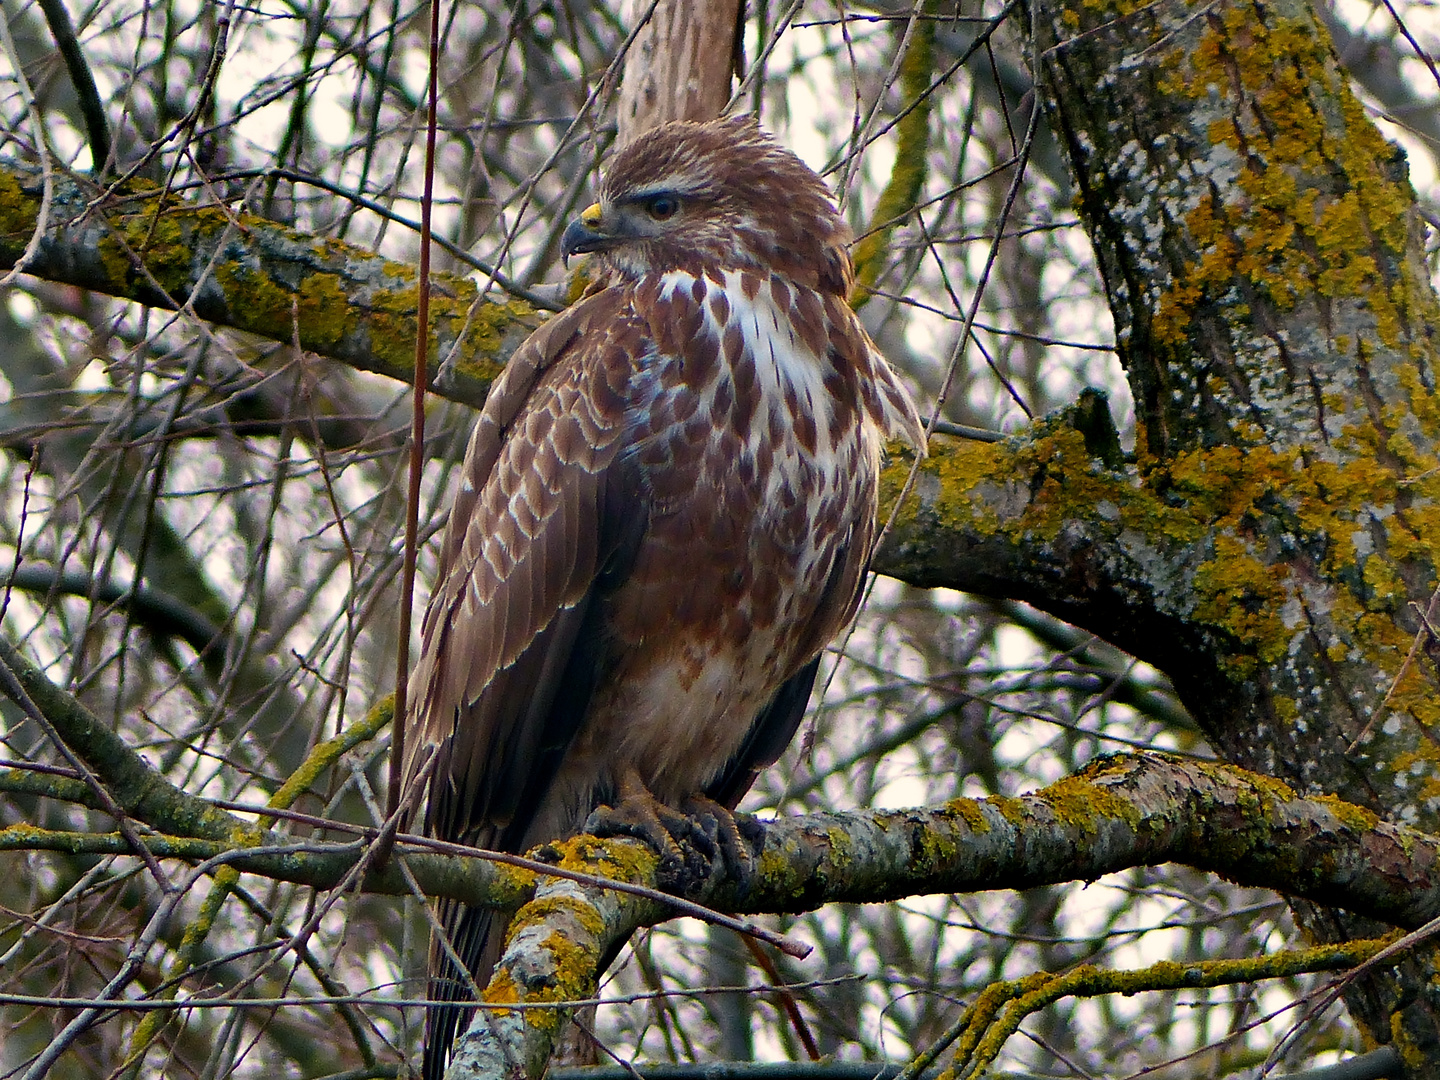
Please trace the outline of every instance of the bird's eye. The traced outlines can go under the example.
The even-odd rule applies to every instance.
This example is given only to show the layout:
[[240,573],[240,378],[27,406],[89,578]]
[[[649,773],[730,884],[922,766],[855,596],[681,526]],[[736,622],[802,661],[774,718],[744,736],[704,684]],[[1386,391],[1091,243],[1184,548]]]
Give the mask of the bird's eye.
[[651,218],[657,221],[664,221],[673,217],[678,211],[680,207],[679,201],[675,196],[662,194],[654,196],[647,200],[645,206],[647,212]]

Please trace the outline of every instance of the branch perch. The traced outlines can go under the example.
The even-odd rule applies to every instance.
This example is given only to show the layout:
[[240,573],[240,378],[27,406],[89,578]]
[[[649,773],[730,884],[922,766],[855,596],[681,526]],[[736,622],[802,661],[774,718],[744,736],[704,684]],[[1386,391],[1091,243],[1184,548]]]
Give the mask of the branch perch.
[[[768,823],[752,887],[741,901],[734,882],[718,873],[686,891],[688,898],[725,910],[801,912],[833,902],[880,902],[925,893],[1030,887],[1098,876],[1137,865],[1177,861],[1250,885],[1281,888],[1405,926],[1419,926],[1440,908],[1439,839],[1380,821],[1367,811],[1331,798],[1302,799],[1284,784],[1231,766],[1151,754],[1102,759],[1077,775],[1023,798],[956,799],[942,807],[904,811],[809,815]],[[609,890],[543,878],[530,904],[520,910],[503,956],[475,1019],[457,1048],[453,1077],[539,1077],[572,1003],[595,996],[598,962],[637,929],[665,917],[663,906]],[[632,841],[602,841],[583,836],[552,847],[562,864],[643,884],[654,884],[655,858]],[[1306,964],[1350,966],[1372,953],[1360,948],[1353,957],[1301,959]],[[1045,993],[1085,992],[1086,982],[1071,980],[1043,984]],[[1247,969],[1211,973],[1222,982],[1256,977]],[[1094,975],[1094,986],[1105,987],[1109,976]]]

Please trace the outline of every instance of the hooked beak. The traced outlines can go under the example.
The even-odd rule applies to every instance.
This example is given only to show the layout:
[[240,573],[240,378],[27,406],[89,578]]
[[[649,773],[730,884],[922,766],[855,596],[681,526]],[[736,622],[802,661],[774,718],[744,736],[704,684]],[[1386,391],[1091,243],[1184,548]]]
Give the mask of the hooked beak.
[[608,244],[612,238],[599,231],[603,211],[598,203],[593,203],[580,213],[576,220],[572,221],[563,233],[560,243],[560,251],[563,263],[568,269],[568,260],[572,255],[583,254],[599,250]]

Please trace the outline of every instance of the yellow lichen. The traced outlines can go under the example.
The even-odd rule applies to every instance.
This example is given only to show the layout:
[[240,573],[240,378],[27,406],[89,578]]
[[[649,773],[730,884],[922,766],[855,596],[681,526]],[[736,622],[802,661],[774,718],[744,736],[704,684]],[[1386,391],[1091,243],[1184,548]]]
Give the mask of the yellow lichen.
[[27,243],[35,227],[39,211],[40,199],[22,191],[18,178],[8,171],[0,171],[0,235],[17,242],[19,247]]
[[338,343],[354,329],[356,320],[348,297],[334,275],[313,272],[302,280],[297,300],[297,312],[302,333],[301,342],[305,346],[322,352]]
[[993,795],[981,800],[995,809],[1005,820],[1018,827],[1028,824],[1029,817],[1025,802],[1019,799],[1000,795]]
[[549,845],[559,856],[558,865],[566,869],[632,883],[652,881],[658,858],[648,846],[640,842],[622,839],[602,839],[586,834],[580,834],[572,838]]
[[[1380,168],[1393,154],[1333,66],[1326,42],[1307,20],[1256,18],[1252,10],[1236,4],[1211,21],[1186,55],[1178,44],[1165,67],[1166,90],[1204,100],[1218,94],[1231,113],[1208,124],[1210,142],[1230,149],[1246,163],[1229,187],[1216,189],[1225,201],[1218,203],[1208,191],[1184,217],[1195,255],[1160,298],[1153,327],[1157,342],[1174,348],[1182,345],[1192,313],[1203,299],[1230,305],[1232,318],[1250,310],[1233,285],[1245,281],[1283,311],[1310,295],[1363,298],[1374,316],[1379,341],[1391,348],[1400,340],[1403,308],[1414,291],[1409,284],[1388,282],[1376,257],[1377,245],[1395,254],[1404,250],[1411,197]],[[1339,118],[1327,114],[1318,95],[1335,96],[1341,103]]]
[[1072,776],[1061,780],[1037,792],[1035,797],[1050,807],[1063,824],[1078,828],[1087,836],[1096,836],[1101,820],[1118,820],[1134,826],[1141,820],[1142,814],[1132,802],[1082,776]]
[[1359,831],[1367,831],[1376,827],[1380,822],[1380,818],[1369,810],[1331,795],[1323,795],[1313,796],[1315,801],[1325,805],[1338,820],[1347,828]]
[[[505,968],[499,968],[494,972],[488,985],[482,989],[480,1001],[492,1005],[520,1004],[523,1000],[520,987]],[[491,1015],[497,1018],[508,1016],[512,1010],[502,1008],[491,1009]]]
[[587,932],[598,935],[603,932],[603,920],[594,907],[575,897],[562,895],[537,898],[524,905],[512,919],[508,933],[511,937],[525,927],[541,924],[563,913],[575,918]]
[[944,809],[955,816],[960,818],[972,833],[981,834],[987,833],[991,830],[991,826],[979,803],[975,800],[966,798],[957,798],[947,801],[944,805]]

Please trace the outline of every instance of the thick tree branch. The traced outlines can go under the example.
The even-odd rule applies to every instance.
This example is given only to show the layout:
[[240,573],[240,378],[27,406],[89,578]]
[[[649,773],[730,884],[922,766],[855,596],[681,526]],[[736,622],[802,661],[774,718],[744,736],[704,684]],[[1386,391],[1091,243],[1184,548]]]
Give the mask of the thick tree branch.
[[708,121],[721,114],[729,98],[736,53],[742,41],[744,5],[735,0],[711,0],[703,5],[681,0],[629,0],[622,17],[623,25],[636,28],[635,40],[625,56],[623,77],[617,106],[618,142],[622,144],[653,127],[672,120]]
[[[758,870],[743,893],[718,865],[703,879],[656,879],[653,856],[635,842],[584,837],[545,849],[540,853],[560,866],[655,888],[734,914],[810,911],[831,902],[876,903],[920,895],[998,888],[1017,889],[1095,878],[1133,866],[1178,862],[1250,885],[1332,903],[1396,926],[1414,928],[1440,915],[1440,838],[1382,821],[1363,809],[1331,798],[1302,798],[1281,783],[1232,766],[1147,754],[1103,758],[1079,774],[1020,798],[957,799],[938,808],[810,814],[765,823],[763,845],[753,853]],[[267,849],[293,843],[291,852],[249,856],[245,834],[222,838],[158,835],[145,840],[157,857],[199,860],[234,852],[230,865],[267,877],[322,888],[334,886],[361,855],[356,845],[298,841],[272,834],[249,840]],[[510,911],[531,898],[533,873],[452,854],[408,855],[427,894]],[[0,850],[60,850],[76,854],[119,854],[127,849],[115,834],[56,832],[26,825],[0,832]],[[366,878],[366,891],[400,895],[407,891],[401,875],[389,871]],[[46,791],[38,781],[26,790]]]
[[[1096,877],[1133,866],[1176,860],[1247,885],[1265,886],[1348,906],[1397,925],[1417,927],[1440,913],[1440,839],[1381,822],[1363,809],[1332,799],[1302,799],[1281,783],[1221,764],[1146,755],[1102,759],[1077,775],[1023,798],[957,799],[941,808],[810,815],[768,823],[754,881],[742,900],[733,881],[720,872],[685,889],[691,899],[729,910],[798,912],[835,902],[881,902],[927,893],[1019,888]],[[532,902],[518,912],[509,942],[480,1010],[458,1047],[452,1077],[537,1077],[542,1073],[571,1003],[594,996],[598,961],[642,926],[665,917],[663,905],[597,887],[542,879]],[[644,885],[655,885],[656,858],[631,841],[604,841],[584,836],[550,847],[560,865]]]
[[[72,177],[57,177],[47,230],[27,273],[165,309],[187,301],[199,317],[284,342],[298,337],[304,348],[362,369],[410,381],[418,290],[414,268],[339,241],[312,237],[247,213],[233,214],[221,206],[196,204],[135,184],[108,196]],[[498,303],[478,298],[476,285],[467,278],[440,274],[432,277],[431,320],[433,355],[453,362],[431,378],[432,391],[476,406],[513,349],[538,325],[538,316],[523,300]],[[9,162],[0,167],[0,266],[12,267],[34,230],[40,205],[39,173]]]
[[[920,586],[951,588],[1029,603],[1098,634],[1172,674],[1179,667],[1189,685],[1227,684],[1227,665],[1241,661],[1249,642],[1216,616],[1234,585],[1206,571],[1228,521],[1212,502],[1190,502],[1151,488],[1133,466],[1121,471],[1107,466],[1075,424],[1075,415],[1068,409],[999,444],[932,436],[928,457],[919,464],[918,478],[874,562],[877,571]],[[915,460],[896,444],[883,477],[881,515],[886,517]]]
[[[749,912],[805,911],[832,902],[883,902],[913,895],[1033,886],[1094,878],[1128,867],[1174,861],[1412,929],[1440,915],[1440,840],[1332,798],[1301,798],[1283,783],[1227,765],[1147,755],[1101,759],[1079,774],[1026,797],[959,800],[935,808],[812,815],[767,823],[753,879],[743,893],[718,864],[701,879],[658,880],[654,854],[636,842],[578,837],[540,853],[559,866],[671,892],[718,909]],[[641,926],[670,917],[663,901],[575,881],[541,876],[469,857],[414,853],[404,856],[425,892],[482,904],[519,910],[510,945],[486,994],[489,1004],[551,1005],[592,996],[600,959]],[[149,856],[221,863],[236,870],[327,889],[344,880],[365,846],[298,841],[265,833],[175,788],[14,650],[0,641],[0,657],[80,758],[90,765],[128,815],[177,834],[143,837]],[[512,1075],[539,1075],[565,1013],[559,1008],[485,1011],[461,1048],[462,1060],[521,1063]],[[74,854],[133,854],[134,837],[60,833],[19,825],[0,831],[0,850],[61,850]],[[356,742],[383,727],[378,713],[371,721],[321,747],[276,797],[288,805]],[[364,889],[400,895],[408,886],[395,865],[365,878]],[[48,776],[79,797],[85,787]]]

